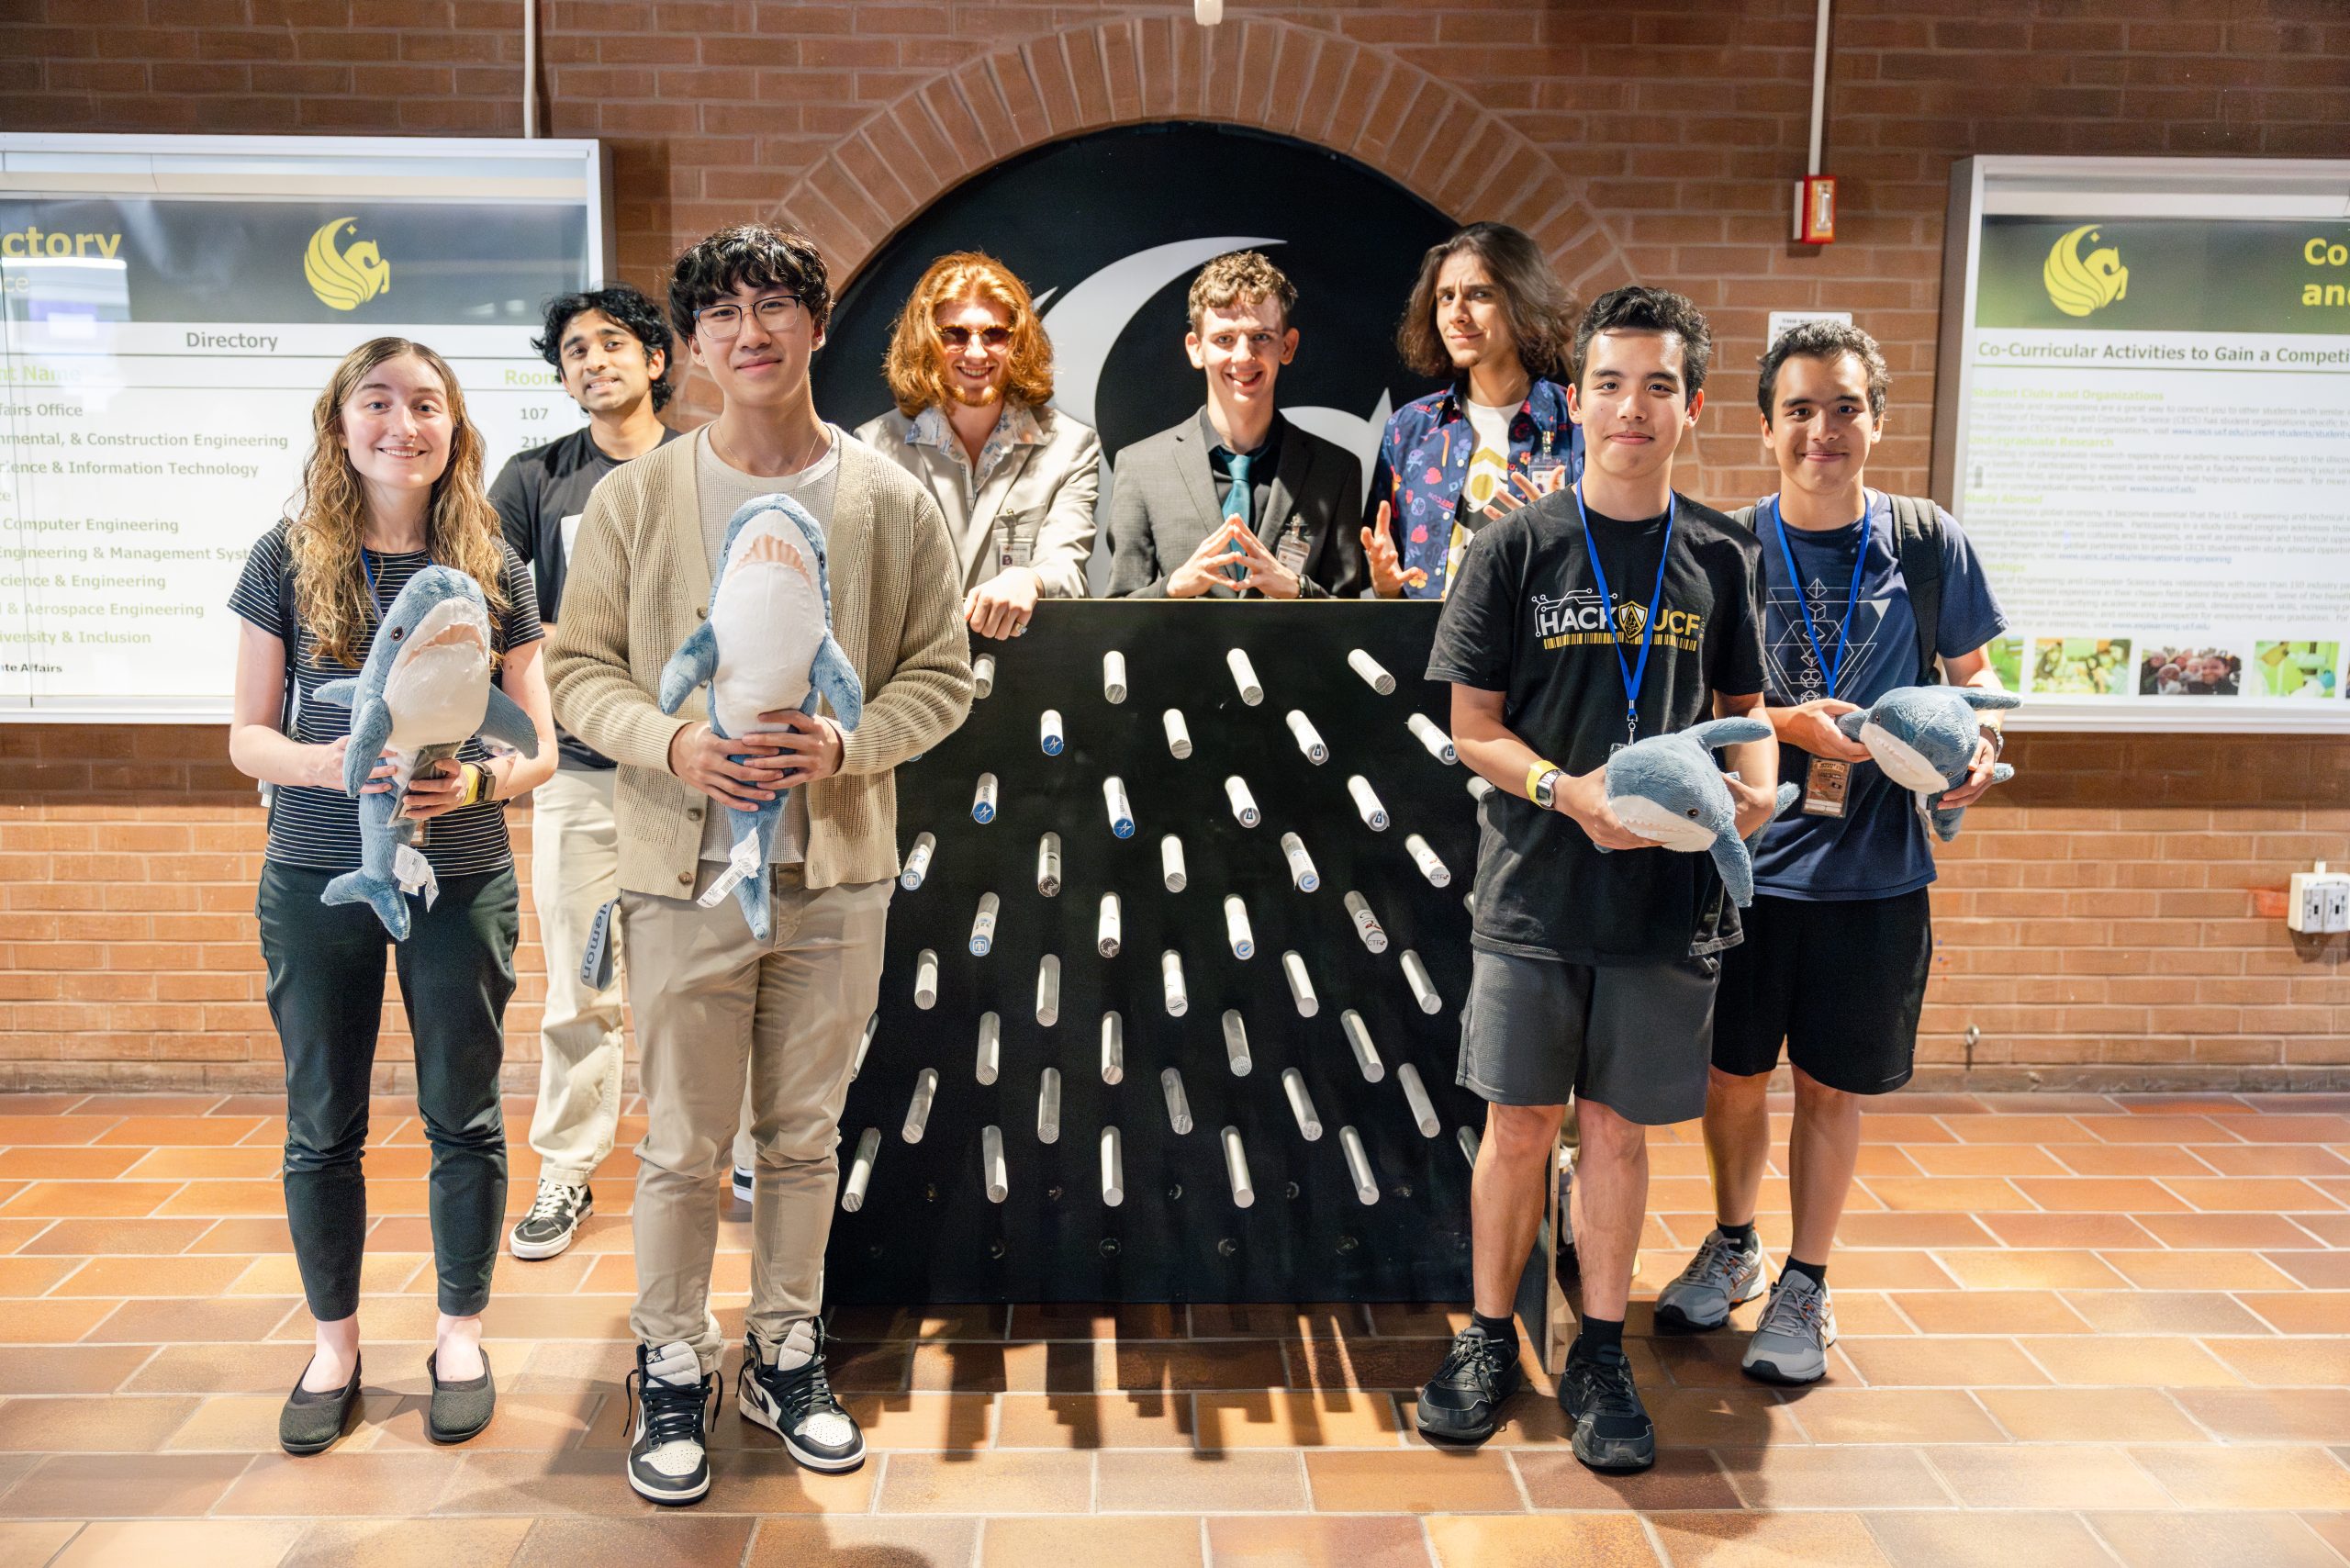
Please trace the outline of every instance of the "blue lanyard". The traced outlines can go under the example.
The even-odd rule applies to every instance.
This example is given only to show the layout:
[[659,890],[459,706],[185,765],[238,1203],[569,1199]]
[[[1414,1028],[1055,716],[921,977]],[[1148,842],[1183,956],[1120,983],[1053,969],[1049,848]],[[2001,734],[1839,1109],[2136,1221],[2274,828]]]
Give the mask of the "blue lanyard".
[[1832,698],[1850,644],[1850,638],[1864,570],[1869,540],[1867,502],[1864,496],[1859,541],[1834,662],[1830,663],[1821,648],[1781,512],[1778,498],[1774,496],[1771,505],[1773,519],[1807,640],[1815,655],[1816,666],[1825,677],[1824,695]]
[[386,610],[378,590],[376,575],[366,550],[363,545],[360,551],[363,572],[368,588],[370,599],[376,613],[376,622],[379,626],[386,617]]
[[1627,662],[1616,627],[1615,600],[1595,545],[1578,480],[1572,488],[1586,543],[1587,555],[1606,611],[1610,644],[1617,663],[1627,700],[1626,712],[1628,741],[1638,741],[1639,700],[1657,623],[1677,506],[1677,495],[1669,499],[1665,528],[1652,595],[1642,626],[1638,663]]

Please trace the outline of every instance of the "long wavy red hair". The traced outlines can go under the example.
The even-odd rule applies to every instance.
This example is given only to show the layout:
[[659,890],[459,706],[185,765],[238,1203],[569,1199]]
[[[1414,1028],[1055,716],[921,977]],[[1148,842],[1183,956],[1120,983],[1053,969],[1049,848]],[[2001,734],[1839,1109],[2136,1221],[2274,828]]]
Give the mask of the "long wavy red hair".
[[976,297],[991,302],[1007,311],[1013,333],[1007,365],[1005,396],[1037,409],[1050,400],[1053,390],[1052,349],[1025,287],[1005,264],[982,252],[964,252],[941,256],[927,268],[905,304],[885,358],[885,375],[900,412],[909,417],[951,399],[945,379],[946,352],[936,327],[937,307]]

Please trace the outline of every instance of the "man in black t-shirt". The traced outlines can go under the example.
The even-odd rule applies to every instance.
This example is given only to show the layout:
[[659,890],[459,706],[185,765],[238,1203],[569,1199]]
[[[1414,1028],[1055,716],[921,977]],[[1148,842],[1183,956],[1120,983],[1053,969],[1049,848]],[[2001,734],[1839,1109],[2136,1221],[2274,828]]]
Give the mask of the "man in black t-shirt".
[[[621,978],[616,962],[602,986],[582,980],[580,970],[597,914],[618,893],[613,763],[567,732],[558,731],[558,772],[533,793],[532,880],[547,972],[539,1096],[529,1139],[542,1159],[536,1201],[509,1234],[509,1249],[522,1260],[554,1257],[566,1249],[593,1204],[588,1181],[614,1143],[623,1063]],[[588,415],[588,424],[546,445],[524,451],[507,463],[489,491],[509,544],[533,572],[540,617],[551,633],[558,619],[573,543],[592,489],[604,476],[676,436],[657,417],[672,392],[667,381],[673,337],[659,309],[634,287],[617,285],[550,300],[537,349],[558,372],[565,390]]]
[[[1576,1238],[1584,1316],[1559,1388],[1578,1459],[1598,1470],[1639,1470],[1654,1462],[1655,1439],[1620,1341],[1647,1190],[1646,1127],[1698,1117],[1704,1108],[1718,952],[1739,941],[1738,922],[1709,856],[1662,851],[1626,828],[1606,804],[1605,762],[1621,745],[1760,707],[1762,648],[1753,606],[1760,549],[1744,529],[1672,491],[1673,455],[1699,414],[1710,342],[1706,321],[1685,297],[1634,286],[1603,296],[1580,323],[1569,409],[1586,443],[1583,480],[1484,527],[1471,542],[1441,616],[1427,678],[1453,683],[1452,732],[1461,760],[1498,787],[1484,796],[1474,907],[1472,985],[1464,1014],[1459,1081],[1491,1103],[1472,1185],[1474,1316],[1418,1400],[1417,1425],[1427,1436],[1473,1443],[1491,1436],[1519,1378],[1512,1300],[1538,1226],[1567,1100],[1580,1109]],[[1740,834],[1750,834],[1772,815],[1777,756],[1765,741],[1728,748]]]

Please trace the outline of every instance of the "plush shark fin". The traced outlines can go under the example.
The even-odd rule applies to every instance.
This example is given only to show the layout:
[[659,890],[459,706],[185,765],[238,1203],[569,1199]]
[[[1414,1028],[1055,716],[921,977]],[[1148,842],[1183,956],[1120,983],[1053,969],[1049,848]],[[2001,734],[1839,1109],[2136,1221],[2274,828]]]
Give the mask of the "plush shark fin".
[[526,757],[535,757],[538,751],[538,733],[534,723],[527,713],[498,687],[492,684],[487,692],[487,702],[480,734],[511,748]]
[[324,683],[313,695],[317,700],[339,707],[349,708],[354,706],[360,684],[356,678],[345,678]]
[[704,620],[674,654],[663,669],[657,704],[663,712],[674,714],[693,689],[711,680],[718,664],[717,635],[711,623]]
[[811,664],[811,684],[831,707],[834,714],[843,731],[856,730],[861,717],[863,699],[861,682],[844,650],[829,630],[824,634]]
[[347,796],[358,798],[380,758],[392,729],[393,719],[389,707],[379,700],[366,704],[354,714],[344,763],[344,786]]
[[2020,698],[2012,692],[1967,687],[1953,688],[1969,706],[1978,711],[1992,711],[2014,709],[2020,705]]
[[[1947,843],[1954,839],[1959,830],[1965,811],[1964,807],[1948,808],[1939,804],[1948,791],[1937,793],[1921,801],[1921,809],[1939,841]],[[2010,765],[2002,762],[1995,765],[1990,778],[1993,784],[2006,783],[2015,776],[2015,768]]]
[[1767,739],[1774,734],[1769,722],[1757,716],[1741,716],[1707,721],[1677,733],[1710,749]]

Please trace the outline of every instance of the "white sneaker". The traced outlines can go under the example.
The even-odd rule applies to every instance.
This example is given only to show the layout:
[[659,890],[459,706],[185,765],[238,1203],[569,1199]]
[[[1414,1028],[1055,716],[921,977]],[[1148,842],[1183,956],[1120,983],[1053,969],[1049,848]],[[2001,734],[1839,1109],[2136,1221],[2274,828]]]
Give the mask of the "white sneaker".
[[755,1193],[755,1173],[753,1168],[736,1165],[732,1170],[732,1189],[734,1199],[746,1205],[753,1204]]
[[695,1502],[706,1495],[711,1483],[705,1442],[709,1417],[718,1385],[717,1376],[702,1374],[694,1350],[681,1341],[659,1347],[637,1346],[637,1370],[628,1379],[628,1389],[634,1409],[625,1473],[633,1490],[655,1503],[673,1506]]
[[575,1185],[542,1177],[538,1183],[534,1203],[530,1212],[510,1229],[509,1249],[519,1260],[538,1260],[554,1257],[566,1250],[575,1239],[578,1225],[593,1212],[592,1192],[586,1184]]
[[799,1462],[818,1471],[837,1472],[856,1468],[865,1459],[866,1445],[860,1429],[832,1392],[822,1354],[824,1337],[821,1322],[807,1319],[792,1326],[781,1345],[770,1345],[755,1334],[748,1334],[738,1385],[738,1406],[744,1417],[776,1433]]

